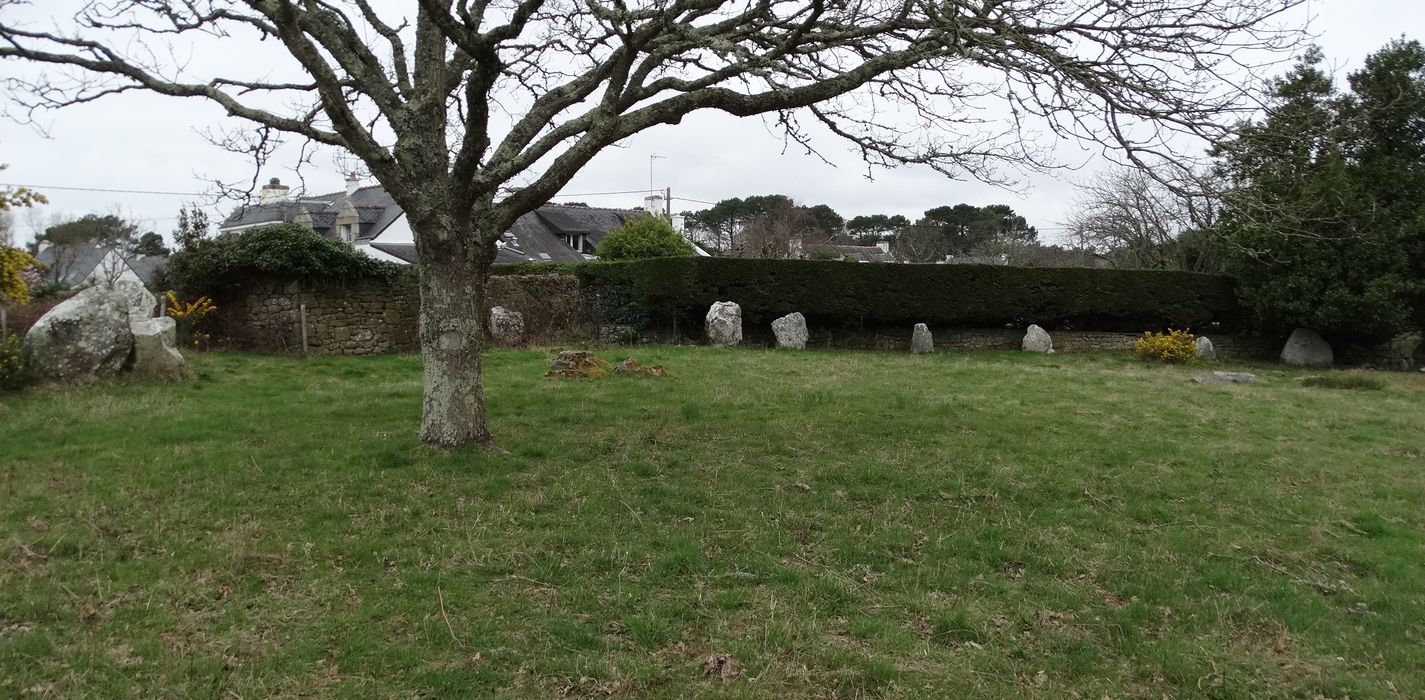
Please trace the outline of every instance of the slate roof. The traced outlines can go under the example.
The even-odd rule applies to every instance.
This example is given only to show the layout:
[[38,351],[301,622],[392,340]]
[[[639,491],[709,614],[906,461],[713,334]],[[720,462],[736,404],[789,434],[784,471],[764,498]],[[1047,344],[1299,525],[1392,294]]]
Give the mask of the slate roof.
[[863,262],[882,262],[893,263],[898,261],[893,253],[887,252],[876,246],[865,246],[830,244],[805,244],[804,249],[804,255],[808,257],[813,253],[822,251],[838,253],[844,256],[851,256]]
[[[640,210],[632,210],[556,205],[546,205],[520,217],[505,235],[496,258],[496,264],[532,262],[578,262],[588,259],[565,243],[565,234],[579,234],[585,236],[595,247],[610,232],[619,228],[628,220],[647,215]],[[372,247],[413,264],[416,260],[414,243],[374,241]]]
[[357,188],[350,196],[344,191],[275,202],[251,204],[238,207],[219,225],[220,231],[271,223],[292,223],[304,208],[310,216],[313,230],[325,236],[336,238],[335,221],[349,199],[356,211],[358,218],[357,242],[369,241],[386,229],[402,212],[393,199],[380,185]]
[[[111,247],[96,245],[67,245],[65,246],[51,246],[39,252],[35,257],[41,262],[50,267],[48,274],[49,279],[73,287],[82,284],[110,251]],[[145,284],[151,283],[155,272],[167,262],[167,256],[145,256],[140,258],[132,258],[126,261],[128,265]]]
[[[312,229],[326,237],[337,238],[336,219],[349,200],[357,212],[359,228],[355,243],[368,243],[374,248],[411,263],[416,259],[413,243],[374,240],[402,214],[402,210],[380,184],[356,189],[349,197],[345,191],[240,207],[230,214],[219,226],[219,230],[231,230],[272,223],[292,223],[303,210],[310,216]],[[549,204],[520,217],[505,235],[505,244],[497,255],[496,263],[537,262],[580,262],[587,257],[565,243],[565,235],[580,234],[595,248],[608,233],[619,228],[629,219],[647,215],[641,210],[632,210]]]
[[96,246],[67,246],[52,246],[39,252],[35,257],[50,268],[47,274],[49,279],[73,287],[83,282],[107,254],[108,248]]

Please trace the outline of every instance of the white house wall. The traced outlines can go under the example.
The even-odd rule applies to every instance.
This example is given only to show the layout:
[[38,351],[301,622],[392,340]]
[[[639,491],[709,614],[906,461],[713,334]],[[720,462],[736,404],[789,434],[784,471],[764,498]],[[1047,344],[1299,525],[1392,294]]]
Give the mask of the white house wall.
[[413,243],[413,234],[406,216],[402,212],[386,227],[375,236],[365,242],[356,244],[355,249],[375,259],[403,264],[409,264],[403,260],[372,247],[371,244],[376,242],[389,243]]

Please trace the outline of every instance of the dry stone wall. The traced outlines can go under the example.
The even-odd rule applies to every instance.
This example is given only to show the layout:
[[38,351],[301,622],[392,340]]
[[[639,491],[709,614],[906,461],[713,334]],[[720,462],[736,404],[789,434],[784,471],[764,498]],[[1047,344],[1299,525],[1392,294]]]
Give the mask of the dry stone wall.
[[[356,355],[417,351],[419,346],[418,325],[419,296],[413,276],[403,275],[393,280],[363,280],[347,284],[310,285],[294,282],[256,281],[228,290],[214,298],[219,309],[214,322],[214,341],[230,348],[296,352],[302,348],[301,309],[306,306],[307,347],[313,354]],[[523,315],[529,342],[551,342],[586,331],[586,313],[576,277],[561,275],[503,276],[491,278],[489,306],[500,306]]]
[[[309,350],[318,354],[356,355],[418,351],[418,295],[413,277],[404,275],[393,281],[371,280],[352,284],[315,286],[289,282],[254,282],[219,296],[215,340],[229,347],[278,351],[301,350],[299,308],[306,303]],[[570,275],[548,274],[492,276],[489,303],[522,314],[529,344],[555,343],[602,338],[602,342],[618,342],[606,329],[602,336],[594,332],[598,319],[591,314],[577,279]],[[910,349],[912,327],[855,329],[819,327],[809,323],[806,347],[904,352]],[[1016,328],[931,328],[937,352],[1019,350],[1025,330]],[[1137,334],[1049,330],[1058,352],[1132,351]],[[1221,359],[1272,360],[1280,349],[1282,339],[1263,336],[1209,334]],[[648,329],[642,334],[644,342],[684,342],[699,335],[700,329],[683,328],[663,335]],[[744,324],[745,345],[775,345],[771,328]],[[641,334],[628,327],[629,341]]]

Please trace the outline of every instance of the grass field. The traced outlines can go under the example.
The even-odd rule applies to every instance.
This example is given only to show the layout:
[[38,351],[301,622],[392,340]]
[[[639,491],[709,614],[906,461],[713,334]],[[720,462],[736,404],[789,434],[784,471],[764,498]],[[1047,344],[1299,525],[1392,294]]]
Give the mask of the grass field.
[[118,385],[0,397],[0,697],[472,697],[485,696],[1398,698],[1425,694],[1425,375],[1379,375],[1385,387],[1351,381],[1302,386],[1304,374],[1260,366],[1257,385],[1195,386],[1185,380],[1197,370],[1141,365],[1124,355],[892,354],[648,348],[638,358],[667,365],[674,379],[542,380],[543,352],[497,352],[487,362],[494,428],[510,454],[441,453],[418,447],[419,367],[415,357],[310,359],[211,354],[192,359],[200,378],[184,385]]

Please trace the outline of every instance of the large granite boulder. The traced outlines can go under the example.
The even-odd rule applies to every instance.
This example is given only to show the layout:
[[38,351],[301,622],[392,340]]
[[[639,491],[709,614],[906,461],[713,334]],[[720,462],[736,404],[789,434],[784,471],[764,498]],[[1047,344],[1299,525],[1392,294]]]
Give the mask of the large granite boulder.
[[97,377],[108,377],[120,373],[128,359],[133,346],[133,337],[130,327],[130,300],[118,290],[97,286],[85,290],[49,310],[27,333],[23,342],[23,352],[27,363],[40,378],[61,381],[81,381]]
[[1283,349],[1280,356],[1281,361],[1286,364],[1301,367],[1331,367],[1334,363],[1334,356],[1331,346],[1315,331],[1303,328],[1298,328],[1292,332]]
[[926,324],[919,323],[914,326],[911,342],[911,352],[914,354],[923,354],[934,352],[933,338],[931,333]]
[[1205,336],[1198,336],[1195,342],[1195,354],[1198,359],[1209,360],[1213,360],[1217,359],[1215,347],[1210,339]]
[[794,312],[774,320],[771,325],[779,348],[804,349],[808,338],[808,331],[804,316],[798,312]]
[[174,380],[184,378],[186,364],[184,358],[176,348],[176,323],[174,319],[166,317],[144,318],[132,320],[130,326],[133,337],[133,355],[130,367],[132,372],[137,375]]
[[718,346],[734,346],[740,343],[742,339],[742,318],[740,306],[734,302],[726,302],[718,301],[711,306],[705,318],[705,331],[710,344]]
[[121,279],[113,283],[113,289],[123,295],[128,303],[130,319],[146,319],[154,316],[157,309],[157,298],[140,282],[128,279]]
[[516,347],[522,345],[525,339],[525,327],[522,314],[516,311],[508,310],[501,306],[493,306],[490,312],[490,331],[492,340],[496,345],[506,347]]
[[1027,329],[1021,344],[1022,351],[1031,352],[1051,353],[1054,352],[1050,335],[1041,327],[1037,325],[1031,324]]

